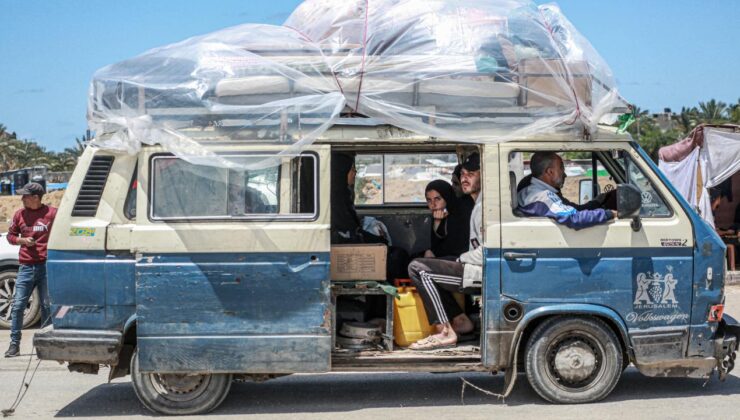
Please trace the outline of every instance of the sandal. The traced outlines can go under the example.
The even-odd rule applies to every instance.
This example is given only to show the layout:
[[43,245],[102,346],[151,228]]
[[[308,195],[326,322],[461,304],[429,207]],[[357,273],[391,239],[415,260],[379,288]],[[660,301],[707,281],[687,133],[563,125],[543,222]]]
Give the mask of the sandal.
[[425,338],[416,342],[411,344],[407,349],[420,351],[452,348],[456,347],[457,343],[456,342],[450,343],[443,343],[440,339],[433,335]]

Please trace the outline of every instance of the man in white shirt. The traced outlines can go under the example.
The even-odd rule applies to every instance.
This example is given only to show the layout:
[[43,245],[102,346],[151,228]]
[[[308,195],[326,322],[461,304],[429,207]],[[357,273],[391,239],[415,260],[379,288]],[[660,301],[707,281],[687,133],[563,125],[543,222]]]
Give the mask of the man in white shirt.
[[456,346],[459,334],[466,334],[473,330],[473,324],[454,299],[453,293],[468,287],[480,287],[482,283],[482,207],[480,165],[480,155],[476,152],[467,157],[462,165],[461,182],[463,193],[471,196],[475,201],[470,222],[470,240],[469,251],[461,255],[457,261],[429,258],[417,258],[408,266],[409,275],[422,299],[429,322],[436,327],[436,333],[414,343],[409,348],[413,350],[430,350]]

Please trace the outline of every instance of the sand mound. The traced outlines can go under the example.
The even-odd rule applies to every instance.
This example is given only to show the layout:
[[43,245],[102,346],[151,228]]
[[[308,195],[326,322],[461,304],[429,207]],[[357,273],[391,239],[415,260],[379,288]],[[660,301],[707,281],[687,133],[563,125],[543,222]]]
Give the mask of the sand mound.
[[[18,209],[22,208],[21,196],[0,196],[0,232],[7,232],[9,223],[13,215]],[[64,191],[54,191],[44,195],[43,202],[46,204],[54,207],[58,207],[64,194]]]

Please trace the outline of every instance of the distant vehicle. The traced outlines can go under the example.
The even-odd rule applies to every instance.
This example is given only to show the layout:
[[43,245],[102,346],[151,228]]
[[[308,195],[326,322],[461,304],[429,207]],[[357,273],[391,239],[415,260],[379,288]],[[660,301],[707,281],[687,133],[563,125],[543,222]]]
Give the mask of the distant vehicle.
[[[18,246],[14,246],[7,242],[6,233],[0,233],[0,328],[10,328],[11,322],[12,301],[15,289],[15,282],[19,265],[18,258]],[[37,323],[40,317],[40,312],[38,294],[38,290],[34,289],[27,308],[24,314],[23,328],[27,328]]]

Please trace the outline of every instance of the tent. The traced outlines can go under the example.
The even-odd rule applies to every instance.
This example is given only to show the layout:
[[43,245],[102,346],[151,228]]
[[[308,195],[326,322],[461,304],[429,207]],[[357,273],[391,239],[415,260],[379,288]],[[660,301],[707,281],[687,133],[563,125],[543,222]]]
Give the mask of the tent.
[[712,226],[716,226],[712,211],[708,189],[719,185],[740,171],[740,126],[734,125],[699,125],[686,138],[674,144],[663,147],[659,150],[659,167],[678,190],[697,211],[704,220]]

